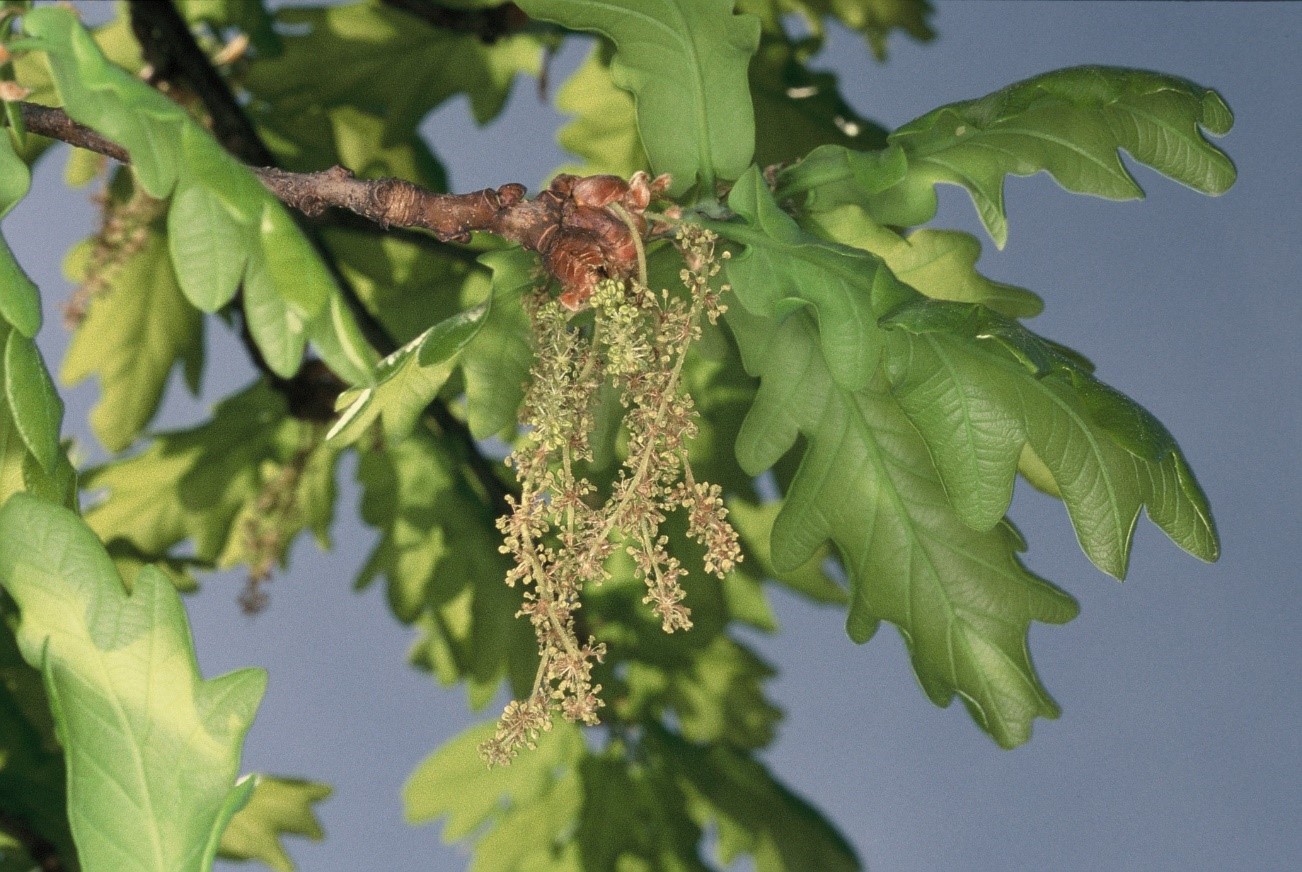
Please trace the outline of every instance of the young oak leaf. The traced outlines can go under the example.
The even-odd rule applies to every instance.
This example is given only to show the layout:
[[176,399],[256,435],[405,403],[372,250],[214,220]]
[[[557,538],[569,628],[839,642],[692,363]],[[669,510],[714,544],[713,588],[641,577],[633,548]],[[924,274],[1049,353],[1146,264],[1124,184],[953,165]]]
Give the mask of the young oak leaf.
[[738,181],[728,196],[728,204],[746,223],[707,221],[701,222],[720,235],[745,245],[746,249],[729,260],[728,273],[737,298],[749,313],[765,318],[782,317],[807,306],[812,308],[818,323],[817,335],[828,370],[839,386],[855,391],[868,383],[878,368],[884,337],[875,320],[891,308],[913,298],[916,292],[900,283],[879,257],[862,250],[822,240],[802,230],[777,204],[757,168],[752,166]]
[[895,277],[929,297],[962,302],[980,303],[1002,314],[1016,318],[1034,317],[1044,309],[1041,298],[1029,290],[989,279],[976,270],[976,263],[981,253],[981,245],[976,237],[960,231],[923,228],[904,235],[880,224],[859,206],[849,204],[833,209],[807,214],[801,222],[803,226],[836,242],[863,249],[881,257]]
[[439,322],[379,363],[376,373],[376,382],[373,386],[345,391],[336,399],[336,409],[342,412],[327,434],[327,438],[341,445],[351,444],[361,437],[374,422],[380,421],[385,439],[391,442],[401,441],[410,433],[420,415],[442,388],[451,374],[460,354],[483,327],[491,310],[493,297],[491,293],[480,304]]
[[223,832],[218,850],[218,856],[225,859],[244,860],[257,859],[278,872],[293,872],[295,866],[281,844],[281,837],[286,834],[300,835],[313,840],[321,840],[325,835],[313,810],[313,805],[329,797],[332,791],[328,785],[299,779],[257,775],[252,778],[255,786],[247,804],[237,812]]
[[145,568],[128,594],[102,545],[85,523],[69,510],[20,493],[0,509],[0,582],[22,612],[17,636],[24,659],[41,669],[68,768],[68,814],[82,869],[88,872],[205,872],[210,869],[223,828],[254,787],[250,780],[236,785],[242,743],[265,688],[266,672],[250,668],[207,681],[200,678],[185,612],[173,587],[160,572]]
[[403,790],[404,817],[412,824],[424,823],[446,816],[442,837],[445,842],[459,840],[519,809],[526,808],[545,796],[555,782],[558,770],[575,767],[587,752],[580,727],[558,718],[552,728],[541,736],[535,751],[520,756],[511,766],[486,767],[478,750],[481,743],[493,735],[495,724],[481,724],[471,728],[443,745],[420,764],[407,780]]
[[653,754],[667,762],[677,781],[686,788],[690,813],[701,827],[713,824],[718,831],[717,851],[720,862],[731,867],[740,855],[751,855],[758,872],[857,872],[863,867],[848,840],[819,811],[784,785],[756,757],[727,742],[709,742],[698,744],[660,728],[648,730]]
[[671,195],[680,195],[698,182],[703,197],[712,197],[716,180],[737,179],[751,162],[754,146],[754,117],[747,79],[747,66],[759,43],[760,25],[754,16],[733,14],[731,0],[612,0],[598,4],[576,0],[521,0],[520,7],[530,16],[573,29],[597,32],[616,44],[610,70],[615,84],[635,95],[639,133],[653,172],[672,175]]
[[467,681],[471,703],[477,707],[490,699],[506,674],[517,693],[529,689],[537,664],[537,652],[528,623],[513,619],[520,603],[519,594],[502,583],[510,563],[498,551],[499,540],[493,533],[493,512],[465,479],[454,456],[428,432],[419,428],[403,441],[361,454],[356,475],[362,488],[361,515],[365,523],[379,531],[379,541],[361,569],[355,585],[361,590],[380,578],[387,580],[387,596],[391,610],[401,622],[415,625],[420,633],[410,653],[411,661],[433,673],[444,684]]
[[1003,190],[1006,175],[1028,176],[1045,170],[1066,190],[1117,200],[1140,198],[1144,193],[1121,162],[1117,150],[1196,190],[1216,196],[1234,183],[1236,171],[1228,157],[1204,138],[1203,129],[1217,136],[1227,133],[1234,122],[1229,108],[1216,92],[1174,76],[1121,68],[1086,66],[1045,73],[977,99],[942,106],[897,129],[888,138],[891,147],[880,153],[857,153],[825,146],[811,163],[791,166],[779,177],[779,197],[807,194],[806,208],[821,209],[849,202],[859,203],[880,223],[910,226],[928,222],[937,210],[935,183],[955,184],[967,189],[990,236],[1001,249],[1008,239]]
[[1141,506],[1176,544],[1202,560],[1216,560],[1220,549],[1207,500],[1170,434],[1151,414],[1120,393],[1097,381],[1087,370],[1015,322],[972,304],[925,301],[902,307],[881,322],[890,330],[885,361],[892,392],[927,444],[949,498],[964,521],[976,529],[988,529],[1000,521],[1011,499],[1014,477],[1027,446],[1050,475],[1057,494],[1064,500],[1082,549],[1100,569],[1120,579],[1125,576],[1133,533]]
[[128,446],[153,419],[172,371],[180,363],[191,391],[197,393],[204,354],[201,313],[182,294],[169,263],[165,238],[157,228],[149,228],[142,245],[107,275],[105,285],[91,300],[85,319],[78,324],[63,362],[60,377],[65,384],[74,385],[95,374],[100,382],[100,400],[90,412],[90,423],[104,447],[115,454]]

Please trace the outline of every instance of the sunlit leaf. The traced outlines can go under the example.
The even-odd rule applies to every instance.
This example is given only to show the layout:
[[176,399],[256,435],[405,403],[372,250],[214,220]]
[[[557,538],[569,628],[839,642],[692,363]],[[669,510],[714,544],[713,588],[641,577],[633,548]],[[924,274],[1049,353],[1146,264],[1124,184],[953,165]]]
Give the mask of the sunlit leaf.
[[490,311],[492,298],[491,294],[481,305],[461,312],[433,326],[379,363],[374,386],[350,390],[340,395],[335,406],[341,414],[326,437],[339,444],[348,444],[359,439],[374,422],[380,421],[386,440],[399,441],[408,435],[419,417],[445,384],[459,355],[484,324]]
[[859,206],[848,205],[807,216],[806,225],[832,240],[869,251],[881,258],[895,277],[931,298],[980,303],[1010,317],[1031,317],[1043,311],[1043,301],[1035,294],[1025,289],[986,278],[974,268],[981,253],[981,243],[970,234],[958,231],[925,228],[903,235],[878,224]]
[[[307,322],[326,308],[337,289],[321,260],[278,202],[179,106],[107,60],[69,10],[42,7],[25,15],[26,47],[44,49],[67,114],[125,147],[144,190],[156,199],[174,195],[174,208],[168,219],[171,252],[181,289],[196,307],[211,312],[229,301],[243,278],[252,333],[273,371],[286,377],[294,372],[303,346]],[[199,230],[200,222],[214,228],[212,237]]]
[[174,276],[163,236],[151,228],[138,249],[106,276],[106,284],[91,300],[87,316],[77,327],[63,362],[60,379],[71,385],[91,376],[99,376],[101,398],[89,415],[91,424],[103,445],[111,452],[121,451],[149,424],[157,410],[170,375],[178,364],[183,365],[191,390],[197,389],[203,358],[202,315],[182,294]]
[[265,688],[266,674],[259,670],[244,670],[206,681],[198,673],[189,628],[178,596],[163,574],[142,570],[129,596],[98,539],[71,511],[19,494],[0,509],[0,581],[22,611],[17,637],[25,660],[41,668],[68,768],[68,811],[83,870],[201,872],[210,868],[220,833],[252,785],[235,786],[242,742]]
[[409,823],[424,823],[446,816],[442,839],[451,842],[471,834],[503,812],[528,804],[547,791],[560,767],[573,767],[584,756],[586,748],[579,728],[567,722],[559,721],[540,737],[537,749],[516,759],[510,766],[487,768],[477,748],[493,735],[494,724],[482,724],[468,730],[446,743],[422,762],[408,779],[403,791],[405,815]]
[[295,866],[281,844],[283,835],[297,835],[320,841],[325,835],[313,811],[313,805],[329,797],[332,791],[329,785],[296,779],[259,775],[254,777],[255,786],[247,804],[236,813],[221,836],[218,854],[221,858],[242,860],[257,859],[278,872],[293,872]]

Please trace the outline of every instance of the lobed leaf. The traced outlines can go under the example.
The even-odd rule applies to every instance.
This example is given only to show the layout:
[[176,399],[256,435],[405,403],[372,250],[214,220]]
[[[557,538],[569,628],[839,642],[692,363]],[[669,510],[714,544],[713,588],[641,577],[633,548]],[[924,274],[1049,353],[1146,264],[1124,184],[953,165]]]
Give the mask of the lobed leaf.
[[248,556],[242,535],[244,518],[267,518],[267,509],[258,507],[259,498],[288,465],[302,464],[294,479],[291,510],[279,519],[283,558],[294,535],[306,526],[315,529],[320,539],[328,526],[332,488],[321,479],[333,480],[335,450],[319,444],[319,426],[289,418],[283,398],[262,381],[218,404],[210,421],[195,428],[162,433],[140,454],[90,469],[84,473],[81,486],[92,491],[107,491],[107,496],[86,511],[86,520],[113,552],[125,541],[125,562],[171,558],[171,548],[188,539],[193,542],[193,557],[203,565],[233,565]]
[[718,860],[730,867],[740,855],[752,855],[757,872],[856,872],[863,867],[847,839],[816,809],[779,782],[763,764],[750,755],[726,742],[694,744],[662,729],[652,733],[655,746],[686,790],[692,815],[703,828],[713,823],[718,833]]
[[27,495],[16,495],[0,511],[0,581],[22,611],[17,637],[24,658],[42,671],[68,768],[68,811],[83,870],[179,872],[210,869],[222,828],[247,797],[252,784],[236,785],[241,744],[265,688],[265,672],[247,669],[208,681],[199,677],[188,626],[178,596],[161,572],[142,570],[128,595],[97,537],[74,513]]
[[[837,546],[851,581],[848,633],[857,641],[867,641],[881,619],[899,626],[923,689],[940,706],[959,694],[979,724],[1005,747],[1027,740],[1033,718],[1056,716],[1058,709],[1039,682],[1030,663],[1026,638],[1031,621],[1065,622],[1077,612],[1073,600],[1027,570],[1015,556],[1021,541],[1006,524],[982,531],[969,528],[951,506],[926,446],[888,389],[877,363],[888,336],[876,320],[896,308],[922,297],[896,280],[876,256],[810,237],[780,210],[754,173],[739,182],[728,203],[747,224],[713,224],[722,235],[744,242],[748,249],[727,262],[726,273],[743,304],[726,315],[748,372],[760,379],[760,388],[737,437],[737,458],[745,472],[756,475],[776,464],[803,435],[806,447],[772,531],[771,558],[778,571],[802,566],[829,540]],[[794,297],[801,305],[776,305]]]
[[1031,620],[1059,623],[1072,619],[1078,610],[1070,597],[1028,571],[1016,557],[1019,541],[1004,525],[981,533],[965,525],[951,506],[924,443],[878,376],[866,387],[854,392],[838,386],[818,350],[817,330],[809,313],[797,313],[780,322],[733,310],[727,316],[750,371],[761,378],[761,388],[736,445],[739,463],[754,475],[771,466],[803,435],[807,446],[772,533],[772,557],[777,569],[802,565],[829,538],[838,548],[852,584],[847,630],[854,641],[867,641],[881,619],[899,626],[922,687],[935,704],[947,705],[957,693],[980,725],[1002,745],[1010,747],[1027,741],[1033,717],[1055,717],[1059,711],[1035,675],[1026,646]]
[[101,443],[112,453],[125,449],[153,419],[172,371],[180,363],[192,392],[197,392],[204,354],[202,316],[181,292],[169,263],[165,236],[156,228],[149,228],[139,249],[104,275],[105,285],[92,299],[86,318],[78,325],[64,358],[60,379],[71,386],[91,376],[99,376],[100,399],[90,412],[90,423]]
[[314,804],[329,797],[332,791],[328,785],[297,779],[258,775],[253,777],[255,786],[246,805],[235,814],[222,834],[217,855],[225,859],[246,860],[257,859],[278,872],[293,872],[295,866],[281,844],[281,837],[286,834],[301,835],[316,841],[324,838],[324,833],[313,811]]
[[1002,314],[1015,318],[1033,317],[1043,311],[1043,302],[1039,296],[1023,288],[988,279],[976,270],[976,262],[981,253],[981,244],[974,236],[960,231],[923,228],[904,235],[877,223],[860,206],[847,205],[805,216],[802,226],[836,242],[866,250],[880,257],[896,278],[930,298],[982,304]]
[[374,422],[380,421],[386,440],[397,441],[407,436],[421,414],[445,384],[459,355],[484,324],[491,308],[491,294],[483,303],[440,322],[380,362],[376,374],[377,382],[374,386],[346,391],[337,398],[336,408],[341,414],[326,436],[338,444],[348,444],[359,439]]
[[462,733],[445,744],[423,761],[410,776],[402,791],[406,821],[413,824],[424,823],[446,816],[442,837],[445,842],[459,840],[479,831],[486,824],[544,797],[555,782],[558,770],[575,766],[587,750],[579,727],[559,719],[551,729],[540,737],[536,750],[522,755],[509,766],[487,768],[478,750],[479,745],[493,735],[494,724],[480,724]]
[[1120,579],[1125,575],[1134,528],[1142,505],[1173,541],[1202,560],[1215,560],[1220,550],[1208,503],[1170,434],[1150,414],[1122,394],[1106,386],[1019,325],[973,305],[929,302],[912,304],[884,320],[886,327],[897,327],[887,344],[886,369],[893,394],[928,446],[949,498],[964,521],[978,530],[998,524],[1011,500],[1013,479],[1027,447],[1051,477],[1055,491],[1064,499],[1082,549],[1100,569]]
[[517,693],[527,691],[537,665],[537,653],[528,624],[514,619],[520,595],[503,584],[508,563],[499,552],[493,526],[494,514],[464,477],[454,456],[429,433],[418,428],[407,439],[361,455],[357,476],[362,487],[361,516],[367,524],[380,530],[380,539],[358,575],[357,588],[364,588],[379,578],[386,578],[388,602],[397,619],[417,625],[421,633],[410,654],[415,663],[431,671],[445,685],[464,680],[469,684],[472,703],[484,704],[507,675]]
[[988,232],[1001,249],[1008,236],[1003,194],[1005,175],[1027,176],[1044,170],[1068,191],[1121,200],[1140,198],[1144,193],[1119,159],[1118,149],[1175,180],[1204,193],[1221,194],[1233,184],[1237,172],[1227,156],[1204,138],[1203,130],[1218,136],[1230,131],[1234,118],[1218,93],[1177,77],[1130,69],[1090,66],[1065,69],[1034,77],[983,97],[942,106],[899,128],[889,136],[891,166],[906,165],[893,187],[879,184],[885,178],[878,173],[867,187],[860,180],[874,174],[874,156],[843,153],[844,170],[829,173],[830,151],[820,158],[820,166],[790,168],[781,180],[779,196],[809,192],[808,208],[859,202],[881,223],[911,225],[926,222],[936,213],[935,183],[955,184],[967,189]]
[[875,312],[871,306],[892,306],[910,299],[911,290],[899,283],[879,258],[857,249],[821,240],[802,231],[793,219],[778,207],[756,167],[752,167],[734,186],[727,202],[746,224],[711,222],[706,224],[724,237],[747,245],[745,251],[733,257],[727,268],[738,299],[750,314],[763,318],[780,318],[808,306],[816,313],[819,326],[817,333],[827,368],[839,386],[853,390],[866,386],[879,366],[883,338],[875,319],[886,310]]
[[616,44],[610,70],[615,84],[635,95],[639,133],[653,172],[672,175],[671,195],[680,195],[697,184],[702,197],[713,197],[715,182],[738,178],[751,162],[754,146],[754,116],[746,77],[747,66],[759,43],[759,22],[752,16],[732,13],[733,0],[610,0],[598,4],[576,0],[521,0],[520,7],[532,17],[556,23],[563,27],[599,33]]

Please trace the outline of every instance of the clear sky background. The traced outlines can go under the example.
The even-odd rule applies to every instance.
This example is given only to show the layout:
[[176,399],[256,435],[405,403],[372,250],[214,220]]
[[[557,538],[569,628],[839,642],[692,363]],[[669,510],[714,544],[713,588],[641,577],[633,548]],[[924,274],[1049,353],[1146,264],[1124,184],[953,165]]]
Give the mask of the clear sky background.
[[[1037,667],[1065,712],[1059,721],[1039,722],[1028,746],[1004,752],[977,730],[961,706],[937,710],[920,693],[897,633],[887,626],[865,647],[844,635],[843,614],[777,595],[783,632],[750,639],[782,672],[772,691],[788,715],[768,763],[840,825],[874,872],[1085,870],[1285,870],[1302,868],[1302,665],[1299,661],[1302,404],[1299,400],[1302,248],[1302,61],[1302,3],[970,2],[938,2],[938,40],[926,46],[896,36],[886,65],[875,63],[858,38],[836,29],[817,65],[838,69],[844,94],[862,113],[893,128],[944,102],[975,97],[1040,72],[1087,62],[1175,73],[1219,90],[1236,113],[1235,129],[1221,141],[1239,167],[1239,183],[1221,199],[1205,198],[1140,167],[1148,200],[1121,204],[1068,195],[1045,176],[1008,181],[1010,241],[1003,253],[986,240],[985,274],[1038,291],[1048,304],[1032,328],[1091,356],[1104,379],[1143,403],[1174,432],[1210,497],[1224,544],[1221,562],[1206,566],[1176,549],[1143,518],[1127,583],[1119,584],[1095,570],[1080,552],[1061,504],[1022,488],[1010,514],[1030,539],[1029,566],[1078,597],[1083,613],[1066,627],[1035,625],[1030,636]],[[244,768],[325,780],[337,790],[319,809],[329,837],[321,844],[293,841],[290,852],[310,872],[463,868],[462,849],[441,845],[438,828],[403,825],[398,791],[411,769],[446,738],[496,711],[468,714],[461,690],[445,690],[404,664],[410,633],[390,616],[380,587],[355,595],[350,587],[375,538],[357,519],[352,463],[343,464],[333,554],[301,542],[289,571],[270,586],[270,609],[250,620],[235,605],[241,574],[214,575],[187,601],[205,674],[253,664],[270,668],[270,689],[248,741]],[[563,157],[551,142],[557,115],[538,103],[533,82],[519,82],[503,120],[475,131],[464,99],[443,107],[424,125],[459,191],[520,180],[534,188]],[[5,223],[5,234],[47,298],[43,348],[55,369],[65,343],[57,306],[71,291],[57,269],[65,249],[94,230],[85,192],[64,189],[60,153],[41,164],[32,193]],[[241,348],[214,324],[202,402],[173,384],[159,429],[201,421],[207,404],[252,378]],[[936,225],[981,232],[965,193],[944,188]],[[88,383],[69,393],[65,430],[99,454],[83,421],[97,389]],[[584,55],[575,45],[553,64],[557,83]]]

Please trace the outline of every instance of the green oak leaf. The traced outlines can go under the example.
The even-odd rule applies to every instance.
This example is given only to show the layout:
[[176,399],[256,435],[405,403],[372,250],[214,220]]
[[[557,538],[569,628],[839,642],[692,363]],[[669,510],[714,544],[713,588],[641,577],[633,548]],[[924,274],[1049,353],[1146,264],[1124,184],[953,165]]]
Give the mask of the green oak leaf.
[[[1077,613],[1073,599],[1025,569],[1016,556],[1019,540],[1005,524],[981,533],[968,527],[952,509],[924,442],[878,375],[866,386],[854,392],[838,385],[819,347],[818,329],[811,313],[798,311],[783,319],[757,317],[736,308],[727,314],[749,372],[761,378],[761,387],[736,443],[738,460],[746,471],[755,475],[772,466],[804,435],[805,451],[772,532],[772,559],[778,570],[802,565],[829,539],[837,546],[852,583],[847,629],[852,639],[866,642],[882,619],[899,626],[922,687],[935,704],[947,705],[957,693],[978,723],[1002,745],[1010,748],[1027,740],[1034,717],[1055,717],[1059,709],[1039,683],[1030,661],[1026,639],[1031,620],[1064,623]],[[742,284],[729,265],[729,281]]]
[[210,868],[220,835],[230,817],[247,798],[252,782],[236,785],[242,743],[265,688],[266,673],[251,668],[206,681],[199,676],[186,616],[177,594],[161,572],[143,569],[129,595],[97,537],[73,512],[26,495],[16,495],[0,511],[0,581],[22,612],[17,637],[24,658],[42,671],[68,768],[68,815],[83,870],[201,872]]
[[409,655],[415,664],[432,672],[444,685],[466,680],[473,705],[486,704],[506,675],[516,692],[527,693],[537,666],[537,651],[528,622],[514,619],[521,596],[503,583],[509,563],[497,550],[500,542],[493,531],[494,512],[466,480],[453,454],[423,428],[417,428],[406,440],[361,454],[357,475],[362,488],[361,515],[364,522],[380,531],[381,537],[356,579],[359,590],[385,577],[389,604],[398,620],[416,625],[421,634]]
[[1039,296],[1023,288],[988,279],[977,271],[975,266],[982,247],[976,237],[960,231],[923,228],[904,235],[877,223],[860,206],[846,205],[834,209],[808,214],[801,224],[833,241],[869,251],[882,259],[896,278],[931,298],[982,304],[1009,317],[1020,318],[1032,317],[1043,311],[1043,301]]
[[475,254],[433,242],[386,236],[377,239],[352,232],[330,232],[326,238],[339,259],[341,269],[369,311],[383,324],[390,335],[405,343],[417,337],[425,327],[456,316],[458,312],[481,305],[491,294],[493,301],[478,330],[457,357],[447,393],[454,394],[464,386],[467,423],[476,439],[514,431],[533,355],[529,339],[529,321],[521,306],[521,295],[537,282],[537,257],[518,247],[486,251],[475,258]]
[[718,833],[718,861],[730,867],[740,855],[752,855],[757,872],[856,872],[862,867],[849,841],[816,809],[778,781],[764,765],[742,749],[725,742],[696,744],[662,729],[651,730],[652,746],[687,791],[689,809],[700,826],[714,825]]
[[[1001,521],[1011,499],[1014,477],[1026,446],[1048,473],[1066,505],[1082,549],[1100,569],[1120,579],[1126,574],[1132,537],[1141,505],[1174,542],[1201,559],[1215,561],[1220,549],[1207,501],[1172,437],[1159,422],[1129,398],[1104,385],[1017,324],[971,304],[924,302],[907,307],[882,323],[897,327],[887,345],[886,370],[894,396],[927,445],[949,498],[963,520],[975,529],[988,529]],[[952,318],[926,319],[924,309],[952,313]]]
[[329,797],[332,791],[328,785],[299,779],[258,775],[254,777],[255,786],[247,804],[235,814],[221,836],[218,852],[220,858],[239,860],[257,859],[278,872],[292,872],[296,867],[280,843],[284,834],[298,835],[320,841],[325,835],[313,811],[314,804]]
[[336,408],[341,414],[326,436],[339,445],[349,444],[360,438],[376,420],[380,422],[386,441],[400,441],[407,436],[424,410],[440,391],[450,375],[459,355],[483,326],[491,309],[492,297],[491,293],[481,304],[441,321],[380,362],[374,386],[346,391],[337,398]]
[[105,287],[92,298],[86,318],[77,326],[62,365],[60,377],[65,384],[73,385],[93,375],[100,379],[100,399],[90,413],[90,423],[104,447],[115,453],[127,447],[154,417],[173,369],[181,363],[189,389],[197,393],[203,365],[203,334],[201,313],[182,294],[170,265],[165,237],[157,228],[149,228],[140,247],[108,273]]
[[680,195],[699,182],[700,196],[712,199],[716,181],[737,179],[751,162],[754,146],[754,116],[746,77],[747,67],[759,41],[760,24],[753,16],[733,14],[731,0],[609,0],[600,4],[576,0],[522,0],[519,4],[528,15],[573,29],[600,33],[616,45],[610,69],[614,83],[635,95],[639,134],[653,172],[672,175],[671,195]]
[[1225,192],[1235,181],[1236,171],[1228,157],[1204,138],[1203,129],[1217,136],[1227,133],[1234,122],[1229,108],[1216,92],[1176,77],[1130,69],[1090,66],[1065,69],[1030,78],[981,98],[942,106],[899,128],[889,136],[891,167],[899,167],[902,154],[905,170],[894,188],[860,184],[860,177],[872,174],[872,155],[844,154],[842,173],[828,173],[821,158],[818,170],[792,167],[779,182],[779,197],[808,193],[807,208],[815,209],[858,201],[879,223],[911,226],[931,220],[936,210],[935,183],[955,184],[967,189],[988,232],[1001,249],[1008,238],[1003,193],[1005,175],[1027,176],[1045,170],[1066,190],[1118,200],[1141,198],[1144,193],[1121,162],[1117,150],[1196,190],[1213,195]]

